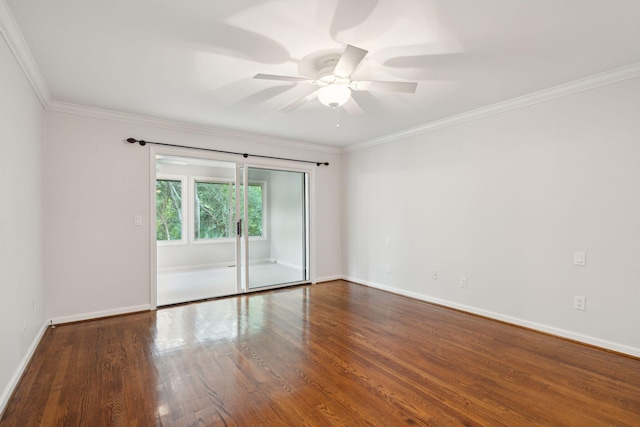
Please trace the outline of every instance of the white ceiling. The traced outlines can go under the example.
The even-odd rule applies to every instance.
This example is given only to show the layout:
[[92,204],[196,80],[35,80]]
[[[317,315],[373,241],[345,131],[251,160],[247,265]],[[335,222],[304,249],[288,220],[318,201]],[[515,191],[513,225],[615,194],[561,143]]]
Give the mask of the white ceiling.
[[[344,147],[403,132],[442,119],[628,65],[640,62],[640,0],[371,0],[0,0],[7,2],[54,101],[329,146]],[[317,57],[327,53],[340,53],[348,43],[370,51],[351,77],[357,80],[417,81],[419,86],[415,95],[380,92],[354,92],[353,97],[366,113],[355,117],[340,110],[340,128],[336,128],[336,112],[314,100],[287,114],[278,110],[315,90],[310,84],[251,79],[257,73],[314,77]]]

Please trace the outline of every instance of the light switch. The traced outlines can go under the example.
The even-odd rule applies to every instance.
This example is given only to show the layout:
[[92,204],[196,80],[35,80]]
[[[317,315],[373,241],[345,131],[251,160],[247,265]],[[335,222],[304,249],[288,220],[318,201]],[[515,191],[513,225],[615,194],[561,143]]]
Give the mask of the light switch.
[[574,265],[581,266],[586,266],[586,253],[584,252],[574,252]]
[[134,216],[134,226],[142,226],[142,216]]

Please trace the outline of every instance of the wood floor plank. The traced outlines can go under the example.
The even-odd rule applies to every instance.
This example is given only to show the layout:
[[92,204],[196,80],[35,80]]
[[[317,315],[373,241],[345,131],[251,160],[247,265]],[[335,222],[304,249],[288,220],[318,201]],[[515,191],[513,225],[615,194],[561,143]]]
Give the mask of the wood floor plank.
[[493,426],[640,426],[640,360],[347,282],[337,281],[178,306],[156,311],[59,326],[45,334],[0,421],[0,426],[154,426],[280,426],[358,425]]

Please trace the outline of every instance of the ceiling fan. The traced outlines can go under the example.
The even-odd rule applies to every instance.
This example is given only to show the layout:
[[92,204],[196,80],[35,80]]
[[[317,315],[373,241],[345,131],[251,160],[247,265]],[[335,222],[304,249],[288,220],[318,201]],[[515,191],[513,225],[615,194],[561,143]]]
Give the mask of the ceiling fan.
[[316,79],[303,77],[262,74],[257,74],[252,78],[257,79],[298,82],[308,82],[319,88],[317,90],[285,107],[280,111],[288,112],[292,111],[305,103],[317,98],[321,103],[334,109],[343,106],[348,112],[357,114],[363,112],[354,100],[350,104],[346,103],[351,99],[351,91],[381,91],[405,93],[415,93],[417,86],[417,82],[375,81],[361,81],[351,80],[350,76],[367,54],[368,51],[348,44],[341,56],[334,55],[322,58],[319,62],[319,69]]

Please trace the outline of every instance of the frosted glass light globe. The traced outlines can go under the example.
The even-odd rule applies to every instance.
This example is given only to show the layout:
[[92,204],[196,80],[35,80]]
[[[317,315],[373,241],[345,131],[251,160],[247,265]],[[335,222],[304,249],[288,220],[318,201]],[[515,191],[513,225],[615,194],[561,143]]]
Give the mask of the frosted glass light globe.
[[341,106],[345,104],[349,99],[351,95],[351,89],[347,86],[343,84],[337,84],[333,83],[326,86],[322,87],[317,91],[317,95],[320,102],[325,105],[333,108]]

